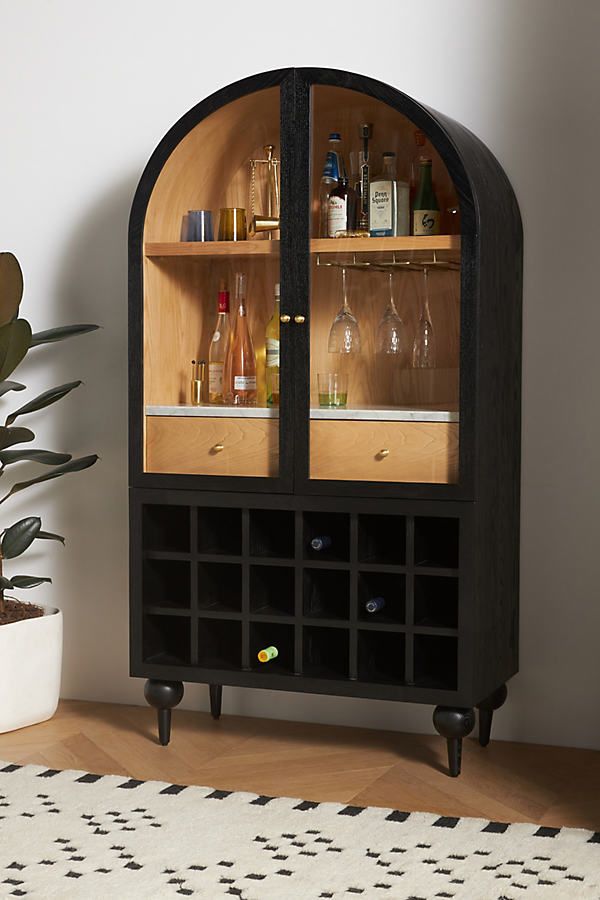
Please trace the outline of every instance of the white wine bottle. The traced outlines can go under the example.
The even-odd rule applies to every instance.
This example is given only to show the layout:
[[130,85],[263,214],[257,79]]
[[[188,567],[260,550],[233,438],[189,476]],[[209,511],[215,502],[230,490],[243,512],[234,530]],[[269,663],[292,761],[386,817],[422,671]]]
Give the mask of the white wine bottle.
[[229,343],[225,359],[224,377],[225,385],[225,402],[232,405],[245,406],[256,406],[257,396],[256,358],[248,321],[246,305],[246,274],[237,272],[235,276],[235,298],[236,310],[231,339]]
[[276,283],[274,294],[275,300],[273,313],[266,327],[266,398],[267,406],[274,407],[279,407],[280,393],[280,285]]

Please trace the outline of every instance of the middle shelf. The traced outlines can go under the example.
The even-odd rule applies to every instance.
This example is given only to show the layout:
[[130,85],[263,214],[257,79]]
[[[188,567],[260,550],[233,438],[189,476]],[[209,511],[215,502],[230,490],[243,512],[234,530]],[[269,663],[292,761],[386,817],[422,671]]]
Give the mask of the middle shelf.
[[[375,421],[388,421],[459,422],[459,414],[457,409],[444,409],[432,406],[427,408],[406,407],[402,408],[390,407],[372,407],[364,406],[355,408],[328,408],[312,407],[309,412],[310,419],[360,420]],[[279,417],[279,409],[272,407],[247,407],[177,404],[175,405],[148,405],[145,410],[147,416],[233,418],[247,418],[270,419]]]

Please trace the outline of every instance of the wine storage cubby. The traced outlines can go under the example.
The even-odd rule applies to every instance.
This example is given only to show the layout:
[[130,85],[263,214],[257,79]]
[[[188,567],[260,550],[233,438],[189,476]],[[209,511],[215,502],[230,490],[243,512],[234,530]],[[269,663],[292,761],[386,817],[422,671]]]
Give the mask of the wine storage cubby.
[[[519,467],[522,234],[518,207],[508,180],[495,158],[469,130],[379,81],[331,69],[289,69],[267,72],[226,87],[193,108],[167,133],[148,162],[133,203],[129,238],[130,294],[131,674],[148,679],[146,697],[159,711],[159,740],[169,741],[170,708],[181,699],[180,681],[209,683],[212,714],[219,716],[223,684],[432,704],[436,729],[447,739],[451,775],[460,770],[460,743],[473,724],[472,708],[484,709],[479,743],[488,743],[492,714],[518,665]],[[191,381],[228,329],[216,298],[245,280],[246,298],[231,317],[254,346],[239,363],[240,395],[216,396]],[[190,211],[212,212],[214,240],[190,239],[181,222]],[[246,210],[247,232],[218,234],[221,210]],[[380,227],[376,184],[384,185],[392,229]],[[265,155],[278,160],[274,181],[258,163]],[[275,211],[263,205],[273,191],[278,194]],[[343,213],[346,227],[332,226]]]

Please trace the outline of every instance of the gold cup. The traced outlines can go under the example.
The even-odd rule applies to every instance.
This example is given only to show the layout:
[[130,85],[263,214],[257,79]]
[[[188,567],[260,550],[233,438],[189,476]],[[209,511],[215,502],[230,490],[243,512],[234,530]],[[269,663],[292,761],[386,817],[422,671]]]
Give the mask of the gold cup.
[[254,237],[257,233],[277,231],[280,227],[280,222],[279,217],[269,217],[256,215],[251,220],[249,228],[249,233],[250,237]]
[[221,208],[220,213],[218,239],[220,241],[242,241],[247,239],[246,210],[243,208]]

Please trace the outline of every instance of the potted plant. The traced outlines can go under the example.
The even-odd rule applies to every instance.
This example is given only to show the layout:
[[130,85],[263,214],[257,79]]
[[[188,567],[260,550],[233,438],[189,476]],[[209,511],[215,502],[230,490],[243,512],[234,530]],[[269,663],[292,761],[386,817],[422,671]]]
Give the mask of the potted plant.
[[[63,536],[43,530],[40,516],[29,516],[4,527],[0,516],[0,733],[43,721],[53,716],[58,703],[62,662],[62,614],[57,608],[26,602],[11,592],[31,589],[52,579],[45,577],[13,573],[13,563],[37,540],[65,542]],[[3,505],[16,494],[33,486],[93,466],[98,458],[96,454],[74,459],[70,454],[30,448],[36,435],[21,422],[30,414],[43,409],[60,400],[80,385],[79,380],[50,389],[9,412],[0,428],[0,513],[7,509]],[[0,253],[0,396],[6,401],[11,393],[25,390],[27,386],[9,378],[29,351],[37,347],[97,329],[97,325],[71,325],[33,334],[30,324],[18,314],[23,292],[23,277],[18,261],[12,253]],[[34,463],[44,467],[39,473],[25,479],[9,481],[9,475],[18,470],[20,463]]]

